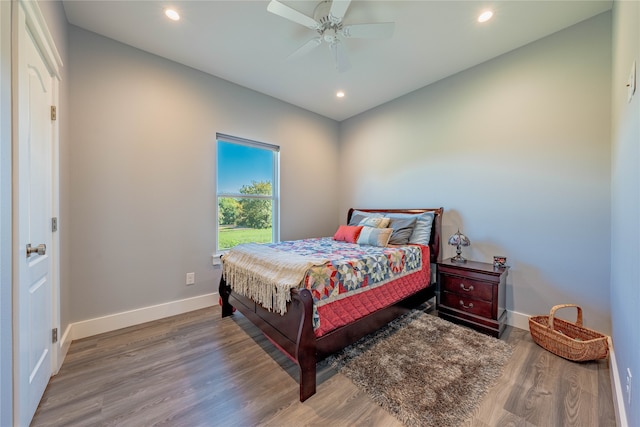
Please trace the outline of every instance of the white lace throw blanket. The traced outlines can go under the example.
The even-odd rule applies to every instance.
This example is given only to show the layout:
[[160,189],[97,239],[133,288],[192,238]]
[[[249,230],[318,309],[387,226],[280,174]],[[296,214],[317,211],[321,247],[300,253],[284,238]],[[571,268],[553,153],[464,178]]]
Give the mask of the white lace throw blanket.
[[266,309],[282,314],[286,313],[286,305],[291,299],[291,289],[298,287],[304,278],[305,274],[311,267],[327,263],[328,259],[304,256],[290,252],[282,251],[264,245],[253,243],[248,243],[235,246],[226,254],[222,256],[224,278],[232,290],[253,300],[261,305]]

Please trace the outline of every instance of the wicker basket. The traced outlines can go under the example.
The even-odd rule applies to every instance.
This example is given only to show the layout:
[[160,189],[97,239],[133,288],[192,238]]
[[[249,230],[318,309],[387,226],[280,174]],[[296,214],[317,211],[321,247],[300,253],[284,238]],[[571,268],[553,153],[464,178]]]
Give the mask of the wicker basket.
[[[561,304],[553,307],[548,316],[533,316],[529,318],[529,327],[532,338],[538,345],[555,354],[571,361],[586,361],[606,358],[608,354],[608,341],[606,336],[596,331],[583,327],[581,307],[573,304]],[[574,323],[554,318],[556,310],[568,307],[577,307],[577,321]]]

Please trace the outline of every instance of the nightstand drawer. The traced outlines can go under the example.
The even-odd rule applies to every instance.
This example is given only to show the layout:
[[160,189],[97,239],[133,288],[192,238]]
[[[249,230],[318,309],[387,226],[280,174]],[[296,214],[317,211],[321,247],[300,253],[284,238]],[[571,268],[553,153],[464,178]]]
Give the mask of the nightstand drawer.
[[444,291],[441,295],[441,304],[451,308],[470,313],[484,317],[491,318],[492,314],[492,302],[466,297]]
[[482,300],[491,302],[493,299],[493,293],[494,287],[492,284],[484,282],[451,275],[442,275],[442,290],[448,292],[460,295],[460,297],[481,299]]

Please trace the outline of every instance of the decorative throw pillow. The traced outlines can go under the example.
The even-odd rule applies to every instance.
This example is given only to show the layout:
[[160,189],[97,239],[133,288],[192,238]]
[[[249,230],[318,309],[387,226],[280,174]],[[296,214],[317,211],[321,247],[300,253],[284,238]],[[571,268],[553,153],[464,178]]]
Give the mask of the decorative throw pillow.
[[350,243],[356,243],[363,227],[364,226],[356,226],[340,225],[336,233],[334,234],[333,239],[339,241],[344,241]]
[[367,217],[360,221],[361,222],[357,225],[367,226],[365,227],[383,228],[387,228],[390,222],[390,218],[380,217]]
[[353,214],[348,224],[348,225],[352,226],[356,226],[360,224],[360,222],[367,218],[365,215],[357,214]]
[[415,217],[417,220],[408,243],[421,244],[427,246],[429,245],[430,237],[435,214],[432,212],[424,212],[426,213],[416,214],[390,213],[386,214],[386,217],[393,219],[394,218],[406,218]]
[[405,245],[409,243],[409,240],[412,234],[417,221],[417,217],[410,217],[406,218],[391,218],[389,227],[393,229],[392,233],[389,240],[389,244],[400,245]]
[[363,245],[370,245],[375,246],[386,247],[389,241],[389,239],[393,230],[392,228],[379,228],[364,226],[357,240],[357,243]]

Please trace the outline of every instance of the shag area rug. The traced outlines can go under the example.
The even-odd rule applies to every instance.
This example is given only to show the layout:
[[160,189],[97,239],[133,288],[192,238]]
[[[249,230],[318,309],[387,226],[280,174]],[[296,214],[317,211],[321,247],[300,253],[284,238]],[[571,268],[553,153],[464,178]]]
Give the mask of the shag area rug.
[[419,310],[414,310],[392,322],[375,333],[365,337],[338,353],[329,357],[326,362],[348,377],[375,401],[407,426],[457,427],[467,419],[499,376],[503,366],[511,356],[513,348],[505,342],[444,320]]

